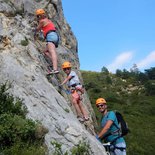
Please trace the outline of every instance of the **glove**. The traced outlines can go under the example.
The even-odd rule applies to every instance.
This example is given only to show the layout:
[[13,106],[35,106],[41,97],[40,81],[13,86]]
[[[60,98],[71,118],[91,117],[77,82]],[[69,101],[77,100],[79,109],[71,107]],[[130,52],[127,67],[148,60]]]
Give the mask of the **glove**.
[[62,89],[62,85],[57,86],[60,88],[58,89]]
[[67,95],[71,94],[70,90],[67,89],[66,92],[66,94],[69,94]]
[[101,142],[100,137],[99,139],[98,135],[96,135],[96,139],[100,142]]

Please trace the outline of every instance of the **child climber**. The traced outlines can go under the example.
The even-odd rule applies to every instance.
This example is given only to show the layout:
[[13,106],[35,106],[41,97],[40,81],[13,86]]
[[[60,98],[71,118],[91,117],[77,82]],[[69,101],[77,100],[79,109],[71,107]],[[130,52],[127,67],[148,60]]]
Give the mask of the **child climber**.
[[[53,70],[47,74],[52,74],[52,73],[56,74],[59,73],[57,66],[57,58],[56,49],[55,49],[58,45],[59,41],[59,37],[57,33],[56,34],[56,29],[54,25],[51,20],[50,20],[46,17],[45,12],[43,9],[37,9],[35,13],[37,17],[38,21],[38,24],[39,22],[37,29],[36,27],[36,32],[37,32],[38,31],[42,31],[45,39],[46,39],[47,44],[46,45],[45,55],[47,55],[50,59],[53,65]],[[35,32],[34,38],[35,36],[36,38],[36,34]]]
[[[67,84],[71,91],[72,98],[72,102],[75,108],[77,113],[77,117],[81,122],[88,121],[89,119],[88,115],[81,102],[81,96],[84,92],[84,91],[77,75],[74,71],[71,70],[71,63],[66,61],[66,63],[65,61],[62,65],[63,72],[64,71],[67,75],[66,79],[60,84],[62,85],[66,83],[67,83]],[[82,112],[82,116],[81,118],[81,114]]]

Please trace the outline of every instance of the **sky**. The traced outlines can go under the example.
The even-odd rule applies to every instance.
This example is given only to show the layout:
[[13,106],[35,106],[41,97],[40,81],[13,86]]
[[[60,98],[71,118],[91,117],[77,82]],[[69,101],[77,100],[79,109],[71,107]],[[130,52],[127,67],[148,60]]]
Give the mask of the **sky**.
[[155,67],[155,8],[155,0],[90,0],[62,0],[62,3],[64,15],[78,41],[78,54],[80,61],[80,69],[90,71],[101,71],[103,66],[107,68],[110,72],[114,72],[118,69],[122,70],[125,69],[130,70],[135,63],[139,69],[142,73],[145,69],[150,69],[151,67]]

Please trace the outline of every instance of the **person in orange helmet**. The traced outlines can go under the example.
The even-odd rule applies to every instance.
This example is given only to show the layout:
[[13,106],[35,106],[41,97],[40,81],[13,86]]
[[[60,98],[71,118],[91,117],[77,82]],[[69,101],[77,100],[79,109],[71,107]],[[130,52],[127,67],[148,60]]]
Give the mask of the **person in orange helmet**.
[[110,142],[110,154],[113,155],[126,155],[126,144],[124,138],[120,136],[119,128],[120,128],[115,114],[114,111],[108,111],[107,106],[108,108],[106,100],[103,98],[98,98],[96,101],[96,105],[100,113],[103,115],[101,123],[102,128],[100,132],[96,135],[96,139],[100,141],[103,139],[106,141],[104,142]]
[[[53,70],[48,72],[48,74],[52,74],[53,73],[55,74],[59,73],[57,65],[57,56],[56,49],[54,48],[58,47],[59,41],[59,37],[56,31],[56,30],[55,26],[52,21],[47,18],[44,10],[42,9],[37,9],[35,13],[37,17],[38,21],[38,25],[36,29],[36,32],[37,32],[41,30],[43,32],[44,38],[45,38],[47,43],[45,52],[45,56],[46,54],[50,59],[53,65]],[[36,34],[35,32],[35,36],[34,36],[36,39]]]
[[[77,112],[77,118],[80,119],[78,120],[82,122],[84,121],[88,121],[89,119],[88,115],[83,105],[82,104],[82,97],[81,97],[84,92],[84,90],[76,73],[74,72],[76,71],[71,70],[71,63],[67,61],[63,63],[62,66],[63,71],[67,74],[67,76],[63,82],[62,81],[61,86],[66,83],[67,83],[67,84],[71,91],[72,98],[72,102]],[[82,113],[82,118],[81,116]]]

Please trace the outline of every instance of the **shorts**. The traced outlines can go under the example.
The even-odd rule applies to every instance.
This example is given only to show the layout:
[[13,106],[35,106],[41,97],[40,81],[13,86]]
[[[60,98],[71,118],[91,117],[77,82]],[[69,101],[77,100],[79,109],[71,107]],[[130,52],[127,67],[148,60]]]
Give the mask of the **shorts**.
[[59,37],[57,33],[55,32],[51,32],[47,34],[46,37],[46,42],[50,42],[54,43],[56,47],[58,47],[59,41]]
[[77,101],[81,100],[80,99],[80,95],[75,91],[73,91],[71,95],[72,95],[73,98]]

